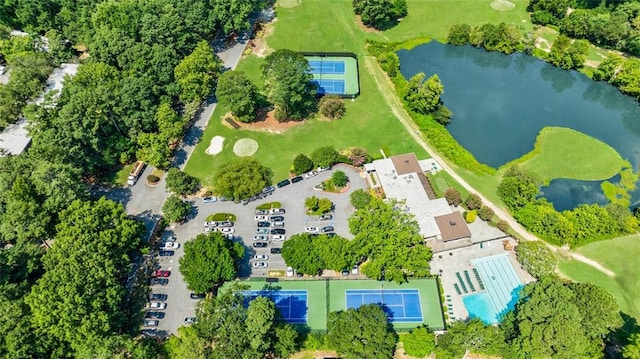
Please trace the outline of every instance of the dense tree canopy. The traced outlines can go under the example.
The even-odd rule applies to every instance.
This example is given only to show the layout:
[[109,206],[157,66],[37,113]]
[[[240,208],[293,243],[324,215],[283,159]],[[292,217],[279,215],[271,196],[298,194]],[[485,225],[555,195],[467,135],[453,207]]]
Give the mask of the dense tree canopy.
[[313,77],[310,73],[310,67],[308,62],[302,54],[289,50],[284,49],[282,50],[277,50],[266,57],[262,69],[262,73],[264,78],[267,97],[269,101],[275,105],[276,109],[275,115],[278,120],[286,120],[291,119],[298,120],[303,118],[312,110],[315,105],[314,97],[316,93],[316,85],[312,81]]
[[126,290],[123,285],[129,273],[130,255],[138,247],[143,226],[134,220],[128,219],[123,206],[103,198],[96,202],[75,201],[65,210],[60,213],[60,220],[52,248],[48,250],[43,259],[45,273],[25,299],[29,306],[33,315],[32,319],[37,333],[55,339],[57,350],[77,349],[98,336],[108,336],[121,331],[127,319],[122,306],[126,295]]
[[531,357],[556,357],[560,358],[597,357],[601,354],[604,335],[622,324],[617,304],[614,298],[603,290],[590,284],[564,284],[560,280],[550,277],[546,277],[535,283],[527,285],[523,291],[523,297],[517,305],[512,317],[508,319],[510,323],[513,348],[516,353],[526,353]]
[[249,198],[261,192],[264,187],[271,184],[273,173],[269,168],[265,167],[256,160],[249,158],[243,158],[224,164],[219,170],[215,180],[215,190],[219,195],[238,200]]
[[548,55],[549,62],[558,67],[565,69],[577,69],[582,67],[586,59],[589,49],[589,45],[587,41],[583,40],[576,40],[572,42],[570,39],[563,35],[559,35],[554,42]]
[[356,263],[350,249],[350,242],[345,238],[338,236],[315,235],[304,233],[294,235],[284,242],[282,249],[282,255],[287,265],[293,267],[297,272],[312,275],[319,275],[323,269],[331,269],[337,271],[349,268]]
[[427,327],[421,326],[412,330],[409,334],[405,335],[402,339],[404,351],[409,355],[413,357],[422,358],[431,354],[435,348],[435,337],[434,333],[430,332]]
[[432,112],[441,104],[440,96],[444,93],[444,86],[442,85],[438,76],[434,75],[429,78],[425,81],[425,74],[421,72],[415,75],[409,80],[407,93],[405,95],[405,100],[408,106],[414,111],[418,113],[425,114]]
[[215,85],[222,68],[222,64],[215,54],[207,41],[200,41],[194,51],[184,58],[175,68],[175,79],[181,90],[180,99],[184,102],[200,101],[204,99],[213,92]]
[[293,169],[294,173],[299,174],[301,174],[310,171],[313,167],[314,164],[311,159],[304,154],[299,154],[294,158],[293,163]]
[[359,359],[363,358],[382,359],[392,358],[395,348],[397,337],[393,331],[390,324],[387,323],[386,313],[377,304],[368,304],[355,309],[349,309],[345,311],[335,312],[330,313],[327,325],[328,333],[328,344],[334,349],[345,359]]
[[367,206],[357,210],[349,220],[349,226],[351,233],[355,236],[352,247],[358,259],[366,260],[361,269],[368,277],[398,282],[404,282],[410,277],[424,277],[429,275],[429,263],[432,253],[430,248],[425,245],[417,223],[412,215],[402,209],[402,204],[395,202],[387,202],[374,197]]
[[208,291],[224,282],[235,278],[239,265],[239,261],[244,255],[245,250],[242,244],[228,240],[219,233],[212,233],[208,234],[201,234],[185,243],[184,248],[184,254],[180,259],[180,272],[183,276],[190,290],[200,293]]
[[177,336],[172,336],[165,345],[170,358],[230,358],[249,359],[275,356],[281,358],[288,358],[297,348],[297,333],[291,326],[280,321],[280,314],[271,300],[261,297],[252,301],[246,306],[242,292],[246,288],[234,283],[230,288],[221,291],[216,297],[203,301],[199,306],[196,313],[197,322],[191,326],[180,328]]
[[362,209],[366,207],[371,201],[373,197],[365,190],[363,189],[360,189],[353,191],[350,196],[350,201],[353,206],[357,209]]
[[557,257],[549,248],[546,244],[540,241],[521,241],[516,248],[517,257],[519,262],[528,273],[537,278],[540,278],[547,275],[553,275],[555,271],[558,261]]
[[250,122],[254,119],[257,106],[258,106],[258,92],[257,88],[249,79],[244,72],[231,70],[223,73],[218,80],[216,95],[221,103],[228,105],[233,115],[237,117],[243,122]]
[[353,0],[353,5],[355,14],[360,15],[363,24],[379,29],[391,27],[396,23],[398,19],[407,15],[408,13],[406,0],[396,0],[392,2],[391,0]]

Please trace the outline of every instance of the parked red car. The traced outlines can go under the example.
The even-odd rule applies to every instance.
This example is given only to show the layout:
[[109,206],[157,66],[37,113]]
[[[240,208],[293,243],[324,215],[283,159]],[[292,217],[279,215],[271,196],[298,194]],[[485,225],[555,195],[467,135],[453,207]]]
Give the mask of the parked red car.
[[171,271],[167,270],[154,270],[151,275],[153,277],[169,277],[171,273]]

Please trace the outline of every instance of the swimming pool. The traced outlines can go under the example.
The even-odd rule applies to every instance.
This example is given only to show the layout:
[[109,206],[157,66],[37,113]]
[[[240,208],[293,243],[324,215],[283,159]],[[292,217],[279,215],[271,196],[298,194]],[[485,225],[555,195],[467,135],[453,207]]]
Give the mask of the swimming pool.
[[465,296],[462,298],[470,318],[478,318],[487,325],[499,323],[497,315],[490,305],[488,296],[486,292],[479,293]]

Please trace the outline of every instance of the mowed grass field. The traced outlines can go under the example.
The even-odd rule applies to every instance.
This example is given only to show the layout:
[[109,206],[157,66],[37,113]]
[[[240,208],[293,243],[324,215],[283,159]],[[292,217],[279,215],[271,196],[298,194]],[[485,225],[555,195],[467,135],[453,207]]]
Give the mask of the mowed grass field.
[[559,271],[565,276],[575,281],[593,283],[607,290],[616,298],[622,311],[634,317],[640,321],[640,263],[637,259],[637,255],[640,251],[640,235],[633,235],[589,244],[575,251],[595,261],[618,274],[614,277],[610,277],[593,267],[575,260],[561,260],[559,264]]
[[539,175],[542,181],[547,182],[555,178],[563,178],[581,180],[602,180],[610,178],[617,174],[622,168],[624,161],[618,152],[607,144],[594,138],[572,129],[559,127],[545,127],[538,135],[533,152],[524,156],[527,160],[521,163],[521,166]]
[[[285,48],[297,51],[348,51],[358,54],[361,95],[354,101],[347,100],[347,114],[343,119],[331,122],[312,119],[281,134],[244,130],[234,130],[222,124],[222,117],[228,110],[224,104],[219,104],[186,167],[187,172],[199,178],[205,187],[212,187],[216,171],[222,164],[237,158],[233,153],[233,144],[240,138],[251,138],[257,141],[260,147],[254,157],[274,171],[274,181],[287,177],[293,158],[300,153],[309,154],[320,146],[329,145],[341,150],[351,146],[365,147],[373,156],[379,156],[380,148],[387,147],[393,155],[414,151],[419,158],[428,158],[429,154],[410,138],[402,125],[395,117],[365,66],[365,39],[399,41],[419,37],[444,38],[451,25],[462,22],[477,24],[489,22],[518,22],[526,16],[524,1],[516,1],[516,9],[509,11],[496,11],[489,6],[490,2],[446,0],[442,1],[408,0],[410,16],[393,29],[383,32],[364,31],[355,21],[350,0],[304,0],[298,5],[287,3],[287,7],[277,6],[277,21],[273,24],[274,32],[266,38],[268,46],[275,49]],[[246,72],[252,80],[261,86],[260,67],[263,59],[251,54],[241,60],[238,69]],[[225,137],[223,151],[214,157],[204,152],[215,135]]]
[[402,20],[398,26],[384,32],[384,36],[392,41],[404,41],[421,37],[428,37],[439,40],[445,39],[452,24],[466,23],[473,26],[488,23],[505,23],[512,24],[521,29],[523,33],[532,29],[530,18],[526,10],[529,0],[508,0],[516,5],[513,10],[501,11],[495,10],[490,5],[492,0],[407,0],[408,10],[408,16]]

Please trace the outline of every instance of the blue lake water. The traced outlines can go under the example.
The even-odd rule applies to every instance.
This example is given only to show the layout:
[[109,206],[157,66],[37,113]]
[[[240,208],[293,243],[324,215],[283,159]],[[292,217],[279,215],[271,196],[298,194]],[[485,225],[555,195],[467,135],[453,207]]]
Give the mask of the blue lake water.
[[[637,169],[640,162],[640,107],[635,99],[620,93],[615,87],[603,82],[596,82],[577,72],[559,69],[533,57],[521,54],[506,55],[487,51],[469,46],[454,46],[431,42],[409,50],[398,51],[401,72],[407,79],[422,71],[428,76],[438,74],[446,90],[441,99],[454,115],[448,129],[455,139],[480,161],[496,168],[531,151],[540,130],[547,126],[557,126],[571,128],[603,141],[615,149]],[[563,207],[584,203],[599,203],[603,194],[598,184],[584,194],[579,191],[584,188],[584,181],[563,180],[553,181],[545,191],[545,197],[554,203],[554,194],[561,193],[572,200],[558,199],[564,203]]]

